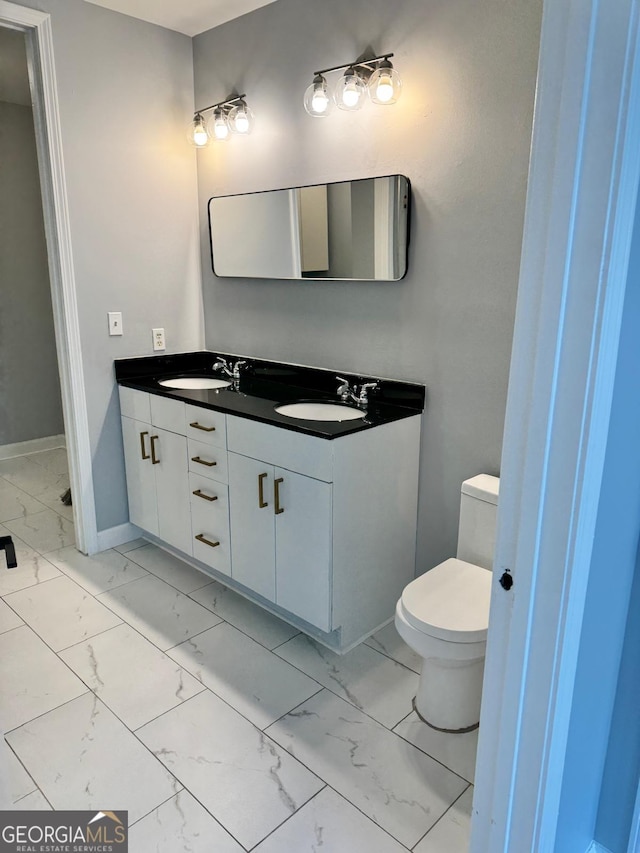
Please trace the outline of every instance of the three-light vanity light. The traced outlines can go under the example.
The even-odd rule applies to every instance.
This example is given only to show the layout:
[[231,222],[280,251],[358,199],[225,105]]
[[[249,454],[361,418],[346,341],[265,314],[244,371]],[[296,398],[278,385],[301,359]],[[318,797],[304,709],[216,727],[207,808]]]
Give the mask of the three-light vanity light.
[[[360,109],[364,104],[367,94],[373,103],[381,105],[389,105],[395,103],[400,96],[402,88],[401,78],[389,60],[394,55],[390,53],[369,59],[325,69],[314,72],[313,81],[306,91],[304,97],[304,105],[308,114],[314,117],[324,117],[330,114],[334,105],[343,110],[352,111]],[[325,75],[338,70],[344,70],[332,93],[329,89]]]
[[[253,125],[253,114],[245,102],[246,94],[233,96],[225,100],[196,111],[187,128],[187,137],[190,143],[198,148],[206,147],[210,141],[223,142],[228,140],[232,134],[243,136],[249,135]],[[211,116],[206,120],[203,114],[211,111]]]

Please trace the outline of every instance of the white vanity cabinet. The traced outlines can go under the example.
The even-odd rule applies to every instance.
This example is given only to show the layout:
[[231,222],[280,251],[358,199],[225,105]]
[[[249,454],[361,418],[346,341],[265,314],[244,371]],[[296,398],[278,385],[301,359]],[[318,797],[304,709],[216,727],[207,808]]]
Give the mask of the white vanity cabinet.
[[128,489],[130,521],[143,529],[188,554],[192,554],[189,502],[189,481],[184,403],[120,386],[120,397],[124,450]]

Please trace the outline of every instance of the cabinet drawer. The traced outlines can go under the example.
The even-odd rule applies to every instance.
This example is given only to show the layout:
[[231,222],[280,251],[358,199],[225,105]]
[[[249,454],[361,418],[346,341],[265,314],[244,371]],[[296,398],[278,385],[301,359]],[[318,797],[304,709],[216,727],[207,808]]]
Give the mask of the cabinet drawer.
[[189,438],[202,443],[225,448],[227,444],[226,433],[226,416],[222,413],[204,408],[185,404],[185,433]]
[[227,454],[226,450],[200,442],[188,438],[188,447],[189,469],[192,472],[201,476],[224,483],[228,483],[228,473]]
[[225,500],[229,487],[225,484],[211,479],[198,473],[189,472],[189,479],[190,501],[192,505],[207,507],[214,512],[218,512],[220,505],[221,496],[224,492]]
[[[191,510],[193,556],[198,560],[227,575],[231,575],[229,524],[228,501],[228,489],[225,485],[216,484],[215,492],[217,499],[213,502],[199,499],[192,495]],[[207,495],[213,493],[210,483],[206,490]],[[189,481],[194,485],[193,474]],[[205,492],[204,484],[200,483],[203,492]],[[199,482],[200,478],[195,474],[195,480]]]
[[174,433],[185,435],[185,416],[184,414],[185,404],[180,401],[155,395],[150,395],[151,421],[153,425]]
[[119,394],[121,415],[129,418],[147,423],[151,423],[151,416],[149,394],[145,392],[122,386],[119,386]]
[[256,459],[327,482],[333,482],[333,455],[332,442],[283,428],[229,415],[227,419],[227,441],[229,450]]

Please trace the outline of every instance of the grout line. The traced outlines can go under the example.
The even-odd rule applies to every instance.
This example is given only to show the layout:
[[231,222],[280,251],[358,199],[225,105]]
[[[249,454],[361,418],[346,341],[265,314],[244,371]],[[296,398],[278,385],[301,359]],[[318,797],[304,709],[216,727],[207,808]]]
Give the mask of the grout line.
[[419,676],[420,672],[417,670],[399,660],[392,655],[374,646],[370,645],[369,640],[371,640],[373,635],[366,640],[360,645],[365,645],[372,650],[377,652],[387,658],[404,667],[410,671],[413,672]]
[[[248,850],[254,850],[267,839],[284,826],[289,821],[315,799],[321,793],[329,787],[326,782],[323,787],[313,795],[294,812],[286,818],[279,824],[275,827],[263,838]],[[321,847],[323,842],[320,842]]]
[[467,786],[435,822],[416,843],[410,850],[414,850],[423,841],[451,810],[466,792],[472,787],[470,782]]

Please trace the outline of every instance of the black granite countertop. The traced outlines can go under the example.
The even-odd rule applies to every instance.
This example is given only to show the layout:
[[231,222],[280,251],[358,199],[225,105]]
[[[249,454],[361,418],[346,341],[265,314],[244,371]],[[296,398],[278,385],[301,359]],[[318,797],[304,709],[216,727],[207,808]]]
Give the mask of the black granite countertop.
[[[304,401],[319,401],[340,402],[336,390],[338,383],[336,371],[267,361],[234,354],[201,351],[188,353],[115,360],[115,373],[118,384],[150,393],[326,439],[333,439],[421,413],[424,409],[425,387],[419,384],[339,372],[352,385],[378,381],[379,387],[371,393],[365,419],[336,422],[311,421],[288,417],[275,411],[275,407],[285,403]],[[226,377],[211,368],[220,356],[228,361],[246,360],[238,386],[215,390],[179,390],[161,386],[158,380],[190,376]]]

